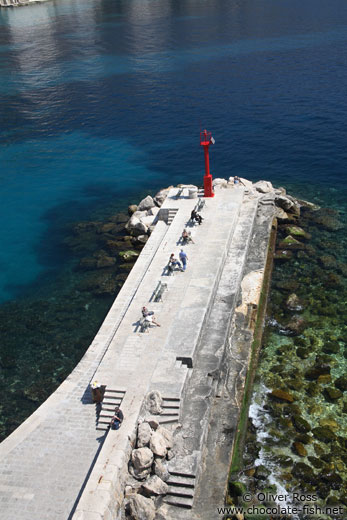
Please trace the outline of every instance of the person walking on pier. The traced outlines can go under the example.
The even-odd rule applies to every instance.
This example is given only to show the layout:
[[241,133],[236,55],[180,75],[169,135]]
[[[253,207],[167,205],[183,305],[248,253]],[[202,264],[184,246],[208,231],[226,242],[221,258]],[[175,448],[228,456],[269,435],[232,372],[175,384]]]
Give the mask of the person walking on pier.
[[182,248],[179,254],[179,257],[182,263],[183,267],[183,271],[187,270],[186,269],[187,262],[188,258],[186,253],[185,253]]

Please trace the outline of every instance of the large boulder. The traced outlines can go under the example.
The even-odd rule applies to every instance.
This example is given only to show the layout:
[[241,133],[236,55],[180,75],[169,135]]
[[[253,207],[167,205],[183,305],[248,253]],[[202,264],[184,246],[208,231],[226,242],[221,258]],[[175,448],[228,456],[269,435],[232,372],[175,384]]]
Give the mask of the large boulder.
[[294,202],[287,197],[283,195],[281,195],[275,198],[275,205],[287,212],[291,210],[293,208],[294,204]]
[[271,182],[261,180],[254,184],[253,185],[253,186],[258,192],[263,193],[268,193],[273,191],[273,187],[271,183]]
[[168,188],[160,191],[155,195],[154,200],[156,206],[161,207],[161,206],[165,200],[169,192],[170,188]]
[[158,391],[152,391],[147,394],[145,404],[147,410],[153,415],[157,415],[162,413],[162,400],[163,402],[161,395]]
[[212,182],[213,187],[217,187],[216,186],[223,188],[226,188],[228,185],[228,181],[226,179],[218,178],[214,178]]
[[169,487],[163,480],[156,475],[152,475],[142,486],[143,491],[147,495],[157,495],[155,496],[164,495],[168,493]]
[[151,215],[147,215],[141,218],[141,222],[147,226],[148,227],[150,227],[151,226],[153,222],[155,217]]
[[146,211],[150,209],[155,206],[155,203],[153,199],[149,194],[148,196],[139,203],[138,207],[138,211]]
[[131,460],[133,465],[136,470],[142,470],[150,468],[154,460],[153,453],[148,447],[140,447],[142,448],[135,449],[132,451]]
[[165,456],[167,452],[166,440],[162,434],[158,433],[158,429],[157,431],[153,433],[151,437],[149,446],[152,452],[156,455],[160,457],[165,457]]
[[139,218],[134,215],[129,219],[129,220],[125,226],[126,230],[132,235],[135,236],[142,235],[147,233],[148,228]]
[[138,448],[147,447],[149,446],[150,439],[152,434],[152,430],[150,426],[147,422],[144,422],[138,425],[137,446]]
[[134,494],[136,495],[131,496],[129,500],[129,509],[132,520],[154,520],[156,513],[154,502],[150,499],[138,494]]
[[167,520],[169,516],[169,510],[167,505],[165,504],[163,504],[157,511],[156,515],[155,520]]
[[158,214],[160,210],[159,207],[155,206],[151,208],[146,212],[147,214],[147,216],[153,216],[153,217],[157,215]]
[[165,482],[170,479],[170,474],[168,470],[166,465],[163,463],[162,459],[156,459],[154,463],[154,472],[159,478]]
[[159,426],[159,427],[156,431],[156,433],[159,433],[165,439],[166,447],[166,448],[171,449],[173,446],[173,436],[171,432],[164,427],[163,426]]
[[138,206],[133,204],[134,205],[129,205],[128,208],[128,212],[129,216],[130,216],[137,211]]

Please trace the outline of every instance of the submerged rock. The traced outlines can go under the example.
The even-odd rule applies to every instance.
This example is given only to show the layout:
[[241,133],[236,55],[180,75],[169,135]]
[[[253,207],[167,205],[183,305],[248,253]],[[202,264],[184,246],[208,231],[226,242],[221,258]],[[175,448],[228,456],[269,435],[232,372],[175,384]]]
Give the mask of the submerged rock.
[[305,247],[305,245],[289,234],[288,236],[279,243],[279,248],[282,249],[298,250],[306,248]]
[[291,403],[294,401],[294,397],[289,393],[283,390],[279,389],[275,389],[268,395],[271,397],[277,399],[281,401],[285,401]]
[[294,415],[292,418],[294,426],[297,431],[301,433],[305,433],[310,431],[311,430],[311,426],[310,425],[304,418],[299,415]]
[[289,310],[294,311],[299,311],[303,309],[303,306],[301,301],[298,296],[294,293],[293,293],[289,295],[286,301],[286,305]]
[[125,250],[127,251],[121,251],[118,253],[121,259],[126,262],[134,262],[138,257],[140,253],[137,251],[129,250]]
[[280,249],[275,252],[274,257],[275,260],[280,260],[284,261],[289,260],[293,258],[293,252],[289,250],[285,249]]
[[327,387],[326,389],[325,387],[324,393],[326,397],[329,401],[334,401],[342,397],[343,393],[338,389],[333,387]]
[[292,472],[295,477],[313,485],[317,482],[317,479],[313,470],[310,466],[304,463],[300,462],[294,464]]
[[320,375],[330,374],[330,367],[328,364],[322,363],[321,364],[317,364],[313,367],[307,370],[304,375],[306,379],[311,380],[317,380]]
[[307,451],[303,444],[300,442],[294,442],[293,445],[293,449],[294,453],[295,453],[301,457],[306,457],[307,455]]
[[298,335],[302,333],[305,329],[307,325],[307,324],[304,318],[298,315],[294,315],[291,320],[285,327],[285,329],[295,335]]
[[329,427],[325,426],[321,426],[313,429],[312,428],[312,432],[316,439],[320,441],[325,443],[329,443],[335,440],[336,439],[336,435],[334,433]]
[[337,388],[343,392],[347,390],[347,375],[344,375],[335,380],[335,383],[334,383]]
[[311,238],[311,235],[303,230],[301,227],[291,225],[286,227],[286,229],[289,234],[290,235],[295,237],[298,238],[306,239],[307,240]]

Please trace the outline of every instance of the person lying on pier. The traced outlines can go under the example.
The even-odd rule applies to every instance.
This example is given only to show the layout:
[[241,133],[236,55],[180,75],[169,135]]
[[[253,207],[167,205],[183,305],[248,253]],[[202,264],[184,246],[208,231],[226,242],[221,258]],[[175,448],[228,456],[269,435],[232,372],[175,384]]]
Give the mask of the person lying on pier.
[[154,315],[154,311],[149,311],[145,306],[143,307],[142,308],[142,312],[141,310],[143,318],[146,318],[148,316],[152,316]]
[[182,233],[182,243],[185,244],[189,243],[190,242],[195,243],[192,238],[191,236],[191,232],[188,232],[185,227]]
[[124,416],[122,412],[118,406],[115,409],[115,413],[111,420],[110,425],[111,428],[117,430],[119,429],[124,418]]
[[172,272],[175,268],[177,265],[179,269],[182,269],[181,263],[175,257],[173,252],[170,256],[168,266],[169,271],[171,271]]
[[145,329],[149,328],[152,323],[157,326],[160,327],[160,325],[159,323],[155,321],[155,317],[152,315],[147,315],[144,319]]

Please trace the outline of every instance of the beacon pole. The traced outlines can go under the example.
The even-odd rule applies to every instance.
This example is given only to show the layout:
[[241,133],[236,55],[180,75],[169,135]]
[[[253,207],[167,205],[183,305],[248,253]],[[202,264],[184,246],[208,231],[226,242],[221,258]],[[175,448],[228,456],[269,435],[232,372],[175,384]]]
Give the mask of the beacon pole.
[[204,147],[205,168],[204,185],[204,197],[214,197],[213,189],[212,184],[212,175],[210,174],[209,159],[209,145],[216,143],[210,132],[204,131],[200,133],[200,145]]

